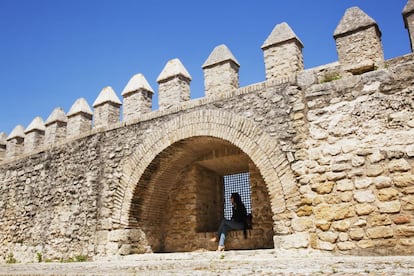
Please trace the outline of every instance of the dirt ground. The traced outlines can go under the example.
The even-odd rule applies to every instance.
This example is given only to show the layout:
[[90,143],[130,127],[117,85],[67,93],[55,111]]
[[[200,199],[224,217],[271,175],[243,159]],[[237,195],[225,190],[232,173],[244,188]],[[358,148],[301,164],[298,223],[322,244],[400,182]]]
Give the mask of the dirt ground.
[[414,275],[414,256],[386,256],[382,257],[360,256],[312,256],[304,254],[296,256],[284,256],[271,250],[256,250],[252,251],[201,252],[181,253],[162,253],[124,256],[104,257],[88,262],[66,263],[39,263],[17,264],[0,264],[0,275],[239,275],[360,275]]

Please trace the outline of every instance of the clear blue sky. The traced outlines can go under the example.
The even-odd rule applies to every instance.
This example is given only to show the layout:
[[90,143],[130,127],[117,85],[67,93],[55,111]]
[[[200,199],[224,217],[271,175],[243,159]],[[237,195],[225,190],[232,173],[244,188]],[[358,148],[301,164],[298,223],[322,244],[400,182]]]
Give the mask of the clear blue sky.
[[158,88],[156,79],[168,60],[178,57],[193,77],[191,85],[191,98],[198,98],[204,95],[203,73],[201,66],[216,45],[226,44],[240,63],[240,85],[244,86],[265,80],[263,57],[261,46],[276,24],[287,22],[302,42],[305,68],[310,68],[338,60],[333,35],[335,29],[347,8],[358,6],[378,23],[381,30],[385,59],[391,58],[411,53],[408,33],[404,26],[401,13],[408,0],[296,0],[288,1],[266,0],[59,0],[0,0],[0,131],[9,134],[16,125],[21,124],[26,128],[35,116],[41,116],[45,121],[55,107],[62,107],[66,113],[77,99],[84,96],[91,107],[103,87],[112,86],[122,101],[121,92],[131,77],[137,73],[143,73],[155,92],[152,105],[157,108]]

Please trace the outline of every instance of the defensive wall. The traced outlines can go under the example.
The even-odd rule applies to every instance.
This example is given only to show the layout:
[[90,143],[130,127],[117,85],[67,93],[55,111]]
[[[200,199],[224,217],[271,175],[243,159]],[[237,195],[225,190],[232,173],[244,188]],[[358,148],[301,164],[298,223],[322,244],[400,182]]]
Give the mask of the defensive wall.
[[[169,61],[158,77],[159,110],[151,110],[153,90],[141,73],[133,76],[122,92],[122,103],[111,87],[104,87],[93,104],[93,111],[84,99],[78,99],[67,113],[57,107],[45,121],[38,116],[26,129],[19,124],[10,134],[0,133],[0,251],[0,262],[12,257],[20,261],[35,261],[40,253],[44,259],[63,260],[76,256],[121,255],[137,253],[190,251],[215,248],[209,239],[223,216],[223,176],[243,172],[249,173],[254,224],[246,240],[236,231],[225,241],[228,249],[247,249],[266,248],[295,253],[317,252],[329,254],[382,255],[414,254],[414,62],[412,53],[384,61],[380,29],[375,20],[357,7],[346,10],[333,35],[337,46],[338,62],[304,70],[302,52],[303,44],[286,22],[277,24],[262,46],[264,57],[266,81],[239,88],[238,70],[240,65],[226,45],[216,46],[203,65],[205,80],[205,98],[190,100],[190,74],[177,58]],[[414,33],[414,0],[409,0],[402,13],[411,43]]]

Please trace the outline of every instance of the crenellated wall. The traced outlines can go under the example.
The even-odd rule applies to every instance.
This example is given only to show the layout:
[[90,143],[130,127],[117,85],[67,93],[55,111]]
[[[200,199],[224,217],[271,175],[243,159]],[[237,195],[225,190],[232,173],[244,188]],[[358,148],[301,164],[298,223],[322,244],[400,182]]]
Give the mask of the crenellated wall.
[[[267,248],[294,253],[321,252],[333,254],[381,255],[414,254],[414,62],[412,53],[384,61],[380,29],[374,20],[355,6],[345,12],[334,33],[338,55],[338,62],[304,70],[303,66],[302,43],[287,23],[277,24],[263,45],[266,81],[239,88],[238,72],[240,64],[225,45],[216,46],[203,65],[205,80],[205,98],[190,100],[190,74],[178,59],[170,60],[157,78],[160,110],[150,110],[154,92],[142,74],[133,75],[123,91],[121,101],[111,87],[105,87],[98,96],[91,109],[85,99],[78,99],[67,113],[57,107],[46,120],[37,116],[27,128],[19,125],[8,135],[0,132],[0,257],[0,262],[12,253],[18,261],[35,261],[38,252],[46,259],[59,260],[81,255],[90,256],[141,253],[159,251],[191,251],[203,248],[212,249],[215,245],[208,242],[222,215],[222,177],[231,173],[250,172],[254,225],[246,241],[235,233],[226,242],[230,249]],[[403,18],[411,39],[414,32],[410,19],[414,10],[414,0],[409,0],[403,11]]]

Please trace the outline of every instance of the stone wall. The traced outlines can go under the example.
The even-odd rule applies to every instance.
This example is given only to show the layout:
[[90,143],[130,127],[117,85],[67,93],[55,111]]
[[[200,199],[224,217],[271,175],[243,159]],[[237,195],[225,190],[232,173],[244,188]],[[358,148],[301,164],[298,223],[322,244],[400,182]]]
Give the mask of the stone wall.
[[45,258],[53,259],[68,258],[77,255],[92,256],[95,251],[93,242],[97,226],[97,217],[100,169],[99,162],[99,135],[87,139],[79,140],[21,160],[4,165],[0,168],[1,198],[0,202],[1,244],[0,255],[6,257],[11,251],[17,258],[35,261],[37,252],[46,254]]
[[[62,109],[56,109],[45,123],[45,138],[24,153],[25,137],[24,127],[19,126],[8,136],[0,132],[0,248],[1,262],[12,252],[18,261],[35,261],[39,252],[45,259],[64,260],[80,255],[85,256],[127,254],[160,251],[191,251],[203,248],[212,249],[216,246],[208,241],[222,217],[222,176],[233,173],[250,172],[254,226],[245,240],[240,232],[233,232],[225,243],[228,249],[269,248],[291,252],[328,252],[332,254],[414,254],[414,221],[412,215],[414,207],[414,63],[412,54],[384,61],[380,50],[380,33],[374,21],[356,8],[346,12],[336,32],[339,62],[303,70],[301,51],[302,44],[287,24],[277,25],[263,46],[265,52],[267,81],[239,88],[237,82],[238,63],[226,46],[219,46],[206,62],[207,79],[217,74],[210,70],[223,70],[223,64],[230,64],[231,72],[221,85],[213,81],[205,82],[211,86],[207,97],[195,100],[188,100],[190,76],[178,59],[168,62],[159,78],[159,96],[165,100],[170,98],[160,110],[147,111],[153,92],[141,74],[133,77],[124,92],[124,100],[128,100],[127,121],[115,122],[113,115],[92,127],[92,111],[83,99],[78,100],[68,114],[69,123]],[[111,89],[106,89],[94,106],[109,108],[98,112],[119,114],[120,101]],[[284,64],[270,64],[275,55],[289,55],[291,73],[283,73]],[[358,44],[361,31],[377,44]],[[357,53],[345,50],[353,42],[364,49]],[[349,28],[350,22],[369,23],[367,28]],[[410,4],[404,14],[411,15]],[[366,45],[375,45],[373,49],[366,49]],[[59,137],[54,137],[57,125]]]

